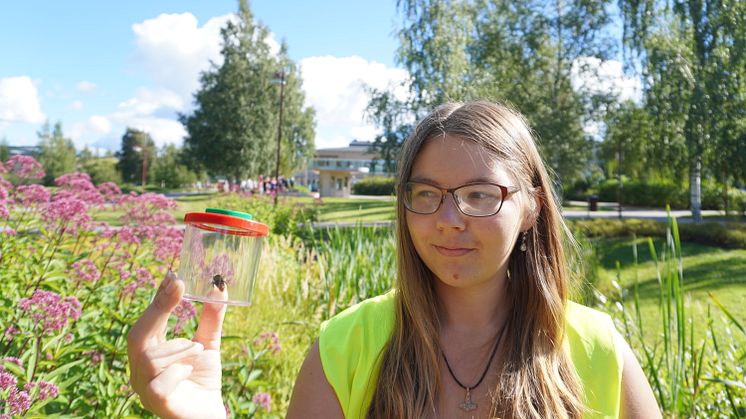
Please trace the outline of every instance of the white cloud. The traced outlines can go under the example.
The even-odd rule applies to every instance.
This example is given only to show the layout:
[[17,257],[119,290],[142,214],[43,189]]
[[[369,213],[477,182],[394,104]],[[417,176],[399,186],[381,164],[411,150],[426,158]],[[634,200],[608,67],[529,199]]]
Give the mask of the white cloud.
[[[369,141],[373,140],[377,129],[365,120],[364,111],[370,98],[365,89],[365,85],[378,89],[385,89],[394,87],[407,79],[409,75],[405,70],[387,67],[383,64],[366,60],[357,56],[348,57],[318,56],[301,59],[300,64],[303,80],[303,87],[306,94],[306,104],[315,108],[317,123],[316,148],[324,148],[345,146],[354,139]],[[399,88],[397,96],[402,93]]]
[[36,87],[30,78],[26,76],[20,76],[0,79],[0,122],[18,122],[41,123],[47,118],[41,110],[39,95]]
[[83,81],[78,82],[76,85],[76,89],[81,92],[91,92],[97,88],[96,84],[92,82],[83,80]]
[[157,84],[178,94],[187,100],[199,85],[199,73],[209,68],[210,59],[218,64],[222,62],[220,51],[220,28],[236,15],[230,14],[212,18],[200,27],[195,16],[190,13],[162,14],[155,18],[131,25],[136,38],[135,42],[137,49],[135,56],[137,62],[141,64],[149,75]]
[[83,108],[83,104],[81,101],[77,100],[76,100],[69,105],[69,108],[73,110],[80,110]]
[[100,137],[109,134],[112,130],[112,126],[111,122],[107,117],[99,115],[92,115],[87,120],[73,124],[68,134],[78,149],[82,148],[83,146]]
[[111,119],[123,127],[131,127],[148,132],[159,147],[167,143],[180,144],[186,132],[183,126],[176,119],[176,113],[184,109],[185,104],[181,96],[171,91],[162,89],[154,91],[145,88],[137,90],[137,96],[119,104],[118,110],[110,115]]
[[632,100],[637,103],[640,103],[642,99],[642,84],[640,79],[636,77],[632,77],[624,74],[622,63],[617,60],[611,60],[603,61],[594,57],[584,57],[576,60],[573,64],[571,71],[571,79],[574,90],[584,90],[592,94],[612,94],[618,97],[619,101]]

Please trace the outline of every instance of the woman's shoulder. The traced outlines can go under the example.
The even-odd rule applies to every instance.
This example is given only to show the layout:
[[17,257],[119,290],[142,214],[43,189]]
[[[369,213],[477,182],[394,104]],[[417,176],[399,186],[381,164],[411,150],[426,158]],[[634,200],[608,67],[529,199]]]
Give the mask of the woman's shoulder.
[[319,351],[323,369],[327,379],[335,392],[346,417],[363,417],[365,413],[358,410],[369,404],[377,377],[380,356],[393,331],[394,323],[394,308],[395,290],[385,294],[365,300],[344,310],[322,324],[319,337]]
[[335,315],[330,319],[322,323],[321,330],[323,332],[329,328],[344,328],[356,325],[360,326],[372,322],[377,322],[393,320],[393,312],[395,293],[395,289],[384,294],[369,298],[348,308],[341,312]]
[[566,332],[569,344],[574,352],[581,351],[591,358],[593,355],[616,354],[618,350],[616,342],[616,329],[613,321],[609,315],[598,310],[573,302],[568,302],[566,309]]
[[621,379],[623,368],[623,352],[619,342],[620,337],[610,316],[600,311],[569,301],[566,308],[566,338],[565,343],[573,363],[583,385],[587,404],[595,414],[601,417],[611,416],[615,417],[618,411],[620,401]]

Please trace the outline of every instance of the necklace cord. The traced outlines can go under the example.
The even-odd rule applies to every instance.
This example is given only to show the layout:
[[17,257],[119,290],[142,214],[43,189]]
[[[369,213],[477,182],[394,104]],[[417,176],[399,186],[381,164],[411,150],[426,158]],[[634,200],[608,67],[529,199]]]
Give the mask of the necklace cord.
[[447,358],[442,348],[440,348],[441,354],[446,364],[448,370],[451,376],[458,385],[465,390],[470,391],[468,390],[474,389],[479,386],[485,377],[489,369],[494,358],[505,331],[505,324],[501,329],[497,340],[495,344],[491,354],[488,362],[478,381],[475,385],[467,387],[458,380],[455,375],[451,367],[448,362]]

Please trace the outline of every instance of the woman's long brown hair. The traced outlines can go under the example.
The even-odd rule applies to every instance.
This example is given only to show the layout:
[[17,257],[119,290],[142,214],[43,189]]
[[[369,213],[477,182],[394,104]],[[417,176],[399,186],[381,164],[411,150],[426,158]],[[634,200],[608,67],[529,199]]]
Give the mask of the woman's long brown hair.
[[[565,309],[570,283],[566,268],[562,239],[569,236],[559,211],[547,171],[525,118],[507,106],[483,101],[462,104],[445,104],[421,121],[403,145],[399,163],[397,194],[402,197],[404,184],[409,178],[413,164],[423,144],[432,138],[449,134],[474,142],[496,157],[515,177],[523,190],[535,195],[540,203],[534,224],[527,236],[527,252],[514,250],[509,261],[508,307],[513,307],[508,315],[504,339],[500,349],[504,362],[500,369],[497,388],[493,389],[492,416],[515,418],[580,418],[584,412],[581,384],[567,353],[562,349],[565,321]],[[369,418],[419,418],[436,415],[437,397],[441,389],[440,374],[438,302],[434,286],[435,278],[416,252],[407,224],[404,202],[397,200],[397,251],[398,265],[395,304],[395,327],[391,338],[383,353],[378,381],[368,413]]]

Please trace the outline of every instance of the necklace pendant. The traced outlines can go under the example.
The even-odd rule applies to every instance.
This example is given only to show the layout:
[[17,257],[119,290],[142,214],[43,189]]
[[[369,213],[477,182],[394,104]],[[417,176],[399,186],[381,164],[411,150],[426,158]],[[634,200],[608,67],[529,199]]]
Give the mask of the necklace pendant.
[[469,411],[475,410],[478,406],[471,398],[470,388],[466,388],[466,393],[464,401],[458,406],[463,410],[468,412]]

